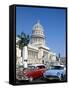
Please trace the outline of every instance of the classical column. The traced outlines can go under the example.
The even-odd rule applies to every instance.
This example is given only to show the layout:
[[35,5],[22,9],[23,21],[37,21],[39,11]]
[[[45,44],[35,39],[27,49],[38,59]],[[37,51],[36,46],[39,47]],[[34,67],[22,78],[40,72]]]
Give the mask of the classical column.
[[28,48],[29,47],[25,46],[23,48],[23,62],[24,68],[27,68],[28,67],[27,63],[28,57]]

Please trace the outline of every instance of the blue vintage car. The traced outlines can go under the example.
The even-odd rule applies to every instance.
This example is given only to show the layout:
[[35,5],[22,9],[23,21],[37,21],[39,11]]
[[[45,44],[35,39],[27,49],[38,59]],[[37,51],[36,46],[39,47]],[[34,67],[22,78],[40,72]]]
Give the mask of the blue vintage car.
[[49,67],[51,68],[47,70],[43,73],[43,77],[47,79],[48,80],[49,79],[50,80],[57,79],[61,81],[61,79],[62,81],[66,73],[66,68],[65,67],[61,65],[59,65],[55,66]]

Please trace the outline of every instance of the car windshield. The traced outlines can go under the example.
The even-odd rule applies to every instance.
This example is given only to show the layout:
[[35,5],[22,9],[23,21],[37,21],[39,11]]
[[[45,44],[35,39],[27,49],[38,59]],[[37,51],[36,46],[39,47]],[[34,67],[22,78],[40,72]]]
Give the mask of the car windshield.
[[28,69],[35,69],[35,66],[28,66]]
[[33,66],[28,66],[28,69],[42,69],[46,67],[44,66],[35,66],[37,67]]
[[60,66],[53,66],[49,68],[52,69],[59,69],[60,70],[64,68]]
[[38,69],[44,69],[46,67],[42,65],[41,66],[37,66]]

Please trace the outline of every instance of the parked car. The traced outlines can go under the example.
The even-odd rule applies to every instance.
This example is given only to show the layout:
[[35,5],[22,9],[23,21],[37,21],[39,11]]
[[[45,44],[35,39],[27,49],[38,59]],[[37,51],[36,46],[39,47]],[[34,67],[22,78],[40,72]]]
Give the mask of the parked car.
[[61,79],[62,81],[66,73],[66,68],[62,65],[58,65],[56,66],[49,67],[51,68],[47,70],[43,73],[43,77],[47,80],[50,80],[57,79],[61,81]]
[[33,81],[33,79],[39,78],[43,76],[43,74],[46,69],[44,64],[37,64],[35,65],[30,65],[29,64],[28,69],[23,70],[23,76],[25,76],[29,81]]

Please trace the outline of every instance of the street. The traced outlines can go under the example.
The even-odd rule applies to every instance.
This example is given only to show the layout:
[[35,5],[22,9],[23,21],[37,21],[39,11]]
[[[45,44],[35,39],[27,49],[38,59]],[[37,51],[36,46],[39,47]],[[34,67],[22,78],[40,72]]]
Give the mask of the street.
[[40,78],[36,79],[29,83],[51,83],[62,82],[66,81],[65,76],[64,79],[61,81],[54,79],[56,80],[48,80]]

